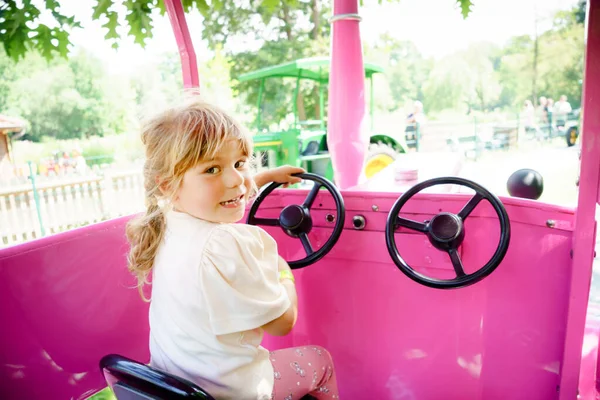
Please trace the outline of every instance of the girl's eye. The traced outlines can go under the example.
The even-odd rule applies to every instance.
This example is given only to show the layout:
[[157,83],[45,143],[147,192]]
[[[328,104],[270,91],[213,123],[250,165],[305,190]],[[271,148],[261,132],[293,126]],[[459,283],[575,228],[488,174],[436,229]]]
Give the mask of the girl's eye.
[[210,174],[215,174],[219,172],[219,167],[211,167],[209,168],[204,172]]
[[241,160],[239,161],[235,164],[236,169],[237,168],[241,168],[245,166],[246,165],[246,161],[245,160]]

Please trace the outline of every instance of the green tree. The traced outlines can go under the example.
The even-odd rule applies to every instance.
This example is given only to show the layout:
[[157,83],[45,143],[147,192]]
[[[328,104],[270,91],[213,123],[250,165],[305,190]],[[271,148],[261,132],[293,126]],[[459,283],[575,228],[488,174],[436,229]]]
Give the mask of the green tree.
[[139,111],[143,114],[145,110],[155,110],[164,106],[180,94],[183,83],[180,60],[176,52],[169,52],[161,55],[156,63],[130,77],[131,85],[135,92],[135,102]]
[[[223,49],[226,56],[235,61],[231,66],[232,87],[235,93],[244,100],[248,113],[255,115],[260,81],[240,82],[235,78],[247,72],[301,58],[327,55],[329,40],[329,24],[323,23],[331,12],[328,2],[320,0],[284,2],[279,7],[271,10],[250,5],[234,7],[225,7],[212,13],[204,22],[204,36],[208,38],[209,45],[214,48],[227,41],[235,42],[250,41],[255,49],[239,50],[225,45]],[[261,104],[261,127],[279,125],[291,114],[293,101],[296,101],[299,120],[316,119],[320,116],[318,86],[309,81],[303,81],[297,99],[293,99],[295,79],[275,79],[266,81]]]
[[519,108],[527,98],[531,98],[532,94],[532,57],[534,46],[533,40],[528,34],[511,38],[501,52],[498,74],[502,89],[499,98],[499,106],[507,108]]
[[571,10],[560,11],[556,14],[551,29],[538,36],[538,52],[537,61],[534,68],[535,38],[525,35],[512,38],[502,50],[498,70],[499,81],[502,87],[499,104],[505,107],[520,108],[525,99],[533,100],[534,92],[532,84],[534,71],[536,75],[536,91],[538,96],[544,96],[556,99],[562,94],[567,95],[573,107],[580,107],[582,90],[584,51],[584,28],[581,17],[582,10],[579,5]]
[[566,12],[558,12],[555,18],[553,29],[546,32],[540,37],[540,58],[542,62],[539,69],[539,94],[556,99],[562,95],[567,95],[572,107],[579,107],[581,103],[584,62],[584,26],[579,21],[578,14],[578,7]]
[[[130,83],[135,93],[135,101],[139,111],[143,114],[145,110],[155,110],[169,104],[183,92],[183,81],[181,71],[181,62],[176,52],[166,52],[158,57],[156,63],[130,77]],[[199,60],[199,75],[206,78],[200,81],[203,96],[219,104],[234,108],[235,106],[229,78],[230,74],[231,62],[228,58],[224,56],[223,51],[218,48],[204,60]]]
[[428,113],[448,109],[457,109],[464,105],[468,100],[468,91],[470,83],[469,72],[469,66],[467,62],[460,53],[456,53],[443,58],[436,63],[431,71],[428,79],[423,88],[424,94],[424,106]]
[[[367,47],[365,50],[365,58],[373,62],[383,65],[385,69],[385,74],[391,95],[393,99],[393,105],[389,106],[389,111],[393,111],[407,102],[415,100],[424,101],[424,95],[423,88],[433,66],[433,62],[424,58],[413,43],[409,41],[402,41],[392,37],[388,34],[382,34],[371,48]],[[379,90],[376,95],[379,96]]]
[[587,4],[587,0],[580,0],[575,8],[574,7],[573,13],[575,21],[579,24],[584,24],[585,20]]
[[[71,31],[81,27],[75,16],[64,15],[60,8],[60,0],[46,0],[38,6],[30,0],[23,0],[20,5],[14,0],[4,0],[0,5],[0,38],[8,55],[14,60],[18,60],[31,50],[37,50],[48,60],[58,53],[65,58],[69,52],[69,36]],[[287,19],[290,23],[284,28],[292,30],[292,21],[299,19],[300,14],[308,9],[313,10],[317,0],[253,0],[246,2],[227,0],[214,0],[209,3],[205,0],[181,0],[186,12],[196,7],[213,28],[204,30],[203,39],[221,42],[230,35],[237,32],[256,32],[255,25],[261,21],[266,24],[271,23],[273,17]],[[107,31],[105,36],[116,48],[121,37],[118,29],[122,21],[126,21],[128,29],[127,34],[135,38],[135,42],[143,46],[146,39],[152,37],[152,13],[157,10],[161,13],[165,13],[164,0],[125,0],[122,8],[112,0],[97,0],[91,11],[93,20],[102,20]],[[449,0],[460,5],[461,12],[465,19],[470,12],[472,0]],[[50,24],[40,23],[41,14],[48,14],[52,16]],[[233,18],[222,18],[228,14]],[[328,24],[319,24],[325,28]]]
[[[45,136],[61,139],[87,137],[95,135],[99,136],[109,133],[121,132],[129,127],[132,120],[129,106],[133,103],[134,97],[128,83],[107,75],[98,59],[85,52],[76,53],[68,61],[58,57],[47,61],[40,55],[32,52],[17,64],[11,72],[14,79],[10,81],[2,100],[3,104],[0,111],[21,117],[29,122],[30,128],[23,138],[38,141]],[[0,65],[6,65],[6,55],[0,55]]]
[[485,111],[489,111],[498,105],[501,88],[495,67],[497,67],[499,63],[497,54],[499,50],[495,45],[481,42],[471,45],[462,55],[468,66],[468,70],[464,72],[469,76],[465,96],[465,101],[468,105],[470,109]]
[[[203,16],[203,37],[213,50],[235,37],[254,38],[253,51],[240,51],[224,47],[223,52],[228,58],[236,57],[230,72],[233,78],[242,72],[302,57],[327,54],[330,24],[325,22],[330,12],[331,1],[317,0],[285,0],[281,1],[265,0],[238,1],[215,0],[209,4],[204,0],[181,0],[185,11],[196,7]],[[40,9],[27,0],[19,9],[15,1],[7,0],[0,8],[4,17],[0,22],[0,36],[9,55],[14,59],[18,59],[31,49],[37,49],[48,58],[57,52],[64,56],[69,50],[69,31],[80,26],[74,17],[61,14],[58,0],[47,0],[43,5],[55,19],[56,27],[51,29],[39,22]],[[134,37],[136,42],[143,46],[146,38],[152,37],[152,12],[165,13],[163,0],[126,0],[121,8],[111,0],[97,0],[93,10],[92,19],[102,20],[107,31],[106,38],[118,47],[120,22],[126,21],[129,35]],[[291,99],[293,82],[269,82],[265,92],[266,122],[282,121],[290,111],[292,102],[296,101],[300,119],[309,119],[320,114],[317,88],[309,82],[303,85],[297,99]],[[233,80],[234,91],[239,94],[244,93],[247,104],[254,104],[258,91],[248,83],[243,84]],[[460,5],[461,11],[465,17],[470,12],[471,0],[452,0]]]

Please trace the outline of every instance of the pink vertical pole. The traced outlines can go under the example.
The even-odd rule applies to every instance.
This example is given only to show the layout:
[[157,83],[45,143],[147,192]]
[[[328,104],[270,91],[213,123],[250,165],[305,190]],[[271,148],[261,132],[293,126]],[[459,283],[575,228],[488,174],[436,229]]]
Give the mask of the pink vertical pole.
[[184,84],[184,88],[199,88],[199,80],[196,56],[185,18],[185,14],[180,0],[164,0],[167,11],[173,30],[179,50],[181,60]]
[[574,233],[570,289],[566,327],[565,345],[561,367],[561,377],[559,391],[559,400],[576,399],[580,374],[597,374],[594,370],[580,371],[583,341],[585,330],[586,311],[589,298],[596,230],[595,212],[600,184],[600,116],[598,112],[600,108],[600,1],[587,1],[587,40],[585,62],[583,99],[583,121],[581,143],[581,164],[579,194]]
[[331,64],[329,86],[328,121],[328,130],[327,141],[332,160],[336,184],[342,189],[357,185],[361,179],[365,156],[368,146],[369,139],[368,132],[363,129],[363,121],[365,114],[364,71],[360,33],[359,27],[358,4],[357,0],[334,0],[332,22],[331,56]]

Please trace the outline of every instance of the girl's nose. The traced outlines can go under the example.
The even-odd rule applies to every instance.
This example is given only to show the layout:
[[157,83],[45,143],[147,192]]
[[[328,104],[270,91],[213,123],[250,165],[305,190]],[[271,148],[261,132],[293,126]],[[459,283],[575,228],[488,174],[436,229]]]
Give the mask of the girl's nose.
[[236,169],[235,168],[231,168],[226,172],[225,177],[225,182],[226,186],[231,188],[241,186],[244,182],[244,177],[242,173]]

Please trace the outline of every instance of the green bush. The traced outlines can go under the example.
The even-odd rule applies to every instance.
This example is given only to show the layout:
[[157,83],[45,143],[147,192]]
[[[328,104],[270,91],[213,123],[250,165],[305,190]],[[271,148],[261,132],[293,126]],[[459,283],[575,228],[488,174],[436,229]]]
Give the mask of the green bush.
[[115,158],[115,150],[110,144],[100,140],[93,140],[82,143],[82,154],[85,159],[88,166],[98,165],[105,164],[110,164],[114,162]]

